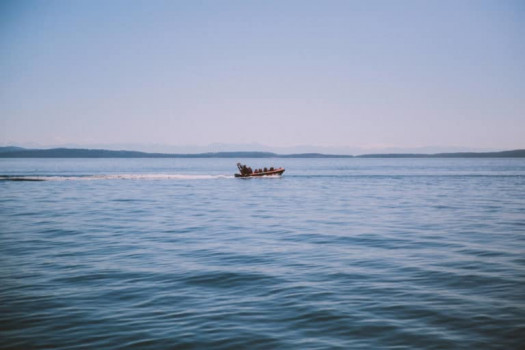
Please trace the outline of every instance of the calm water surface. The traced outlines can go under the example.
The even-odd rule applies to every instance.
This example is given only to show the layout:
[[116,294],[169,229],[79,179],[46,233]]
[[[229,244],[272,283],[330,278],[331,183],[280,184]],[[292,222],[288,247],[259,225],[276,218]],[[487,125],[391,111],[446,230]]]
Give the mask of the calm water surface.
[[[286,166],[283,178],[234,179],[236,159],[1,159],[0,170],[0,348],[13,349],[49,348],[62,349],[128,348],[223,349],[521,349],[525,341],[525,159],[244,159],[251,167]],[[14,177],[44,181],[8,181]]]

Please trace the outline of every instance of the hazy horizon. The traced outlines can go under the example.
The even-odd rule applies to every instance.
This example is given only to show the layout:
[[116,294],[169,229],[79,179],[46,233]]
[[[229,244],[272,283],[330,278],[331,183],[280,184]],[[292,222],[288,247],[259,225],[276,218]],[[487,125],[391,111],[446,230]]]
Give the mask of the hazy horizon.
[[270,152],[279,154],[314,153],[348,155],[397,153],[431,154],[438,153],[473,152],[490,152],[509,151],[515,149],[478,148],[435,146],[411,148],[388,147],[370,148],[348,147],[337,147],[306,145],[297,145],[286,147],[276,147],[254,143],[250,144],[220,144],[198,145],[172,145],[150,144],[67,144],[45,145],[34,143],[28,143],[24,144],[0,144],[0,147],[12,146],[30,149],[51,149],[55,148],[86,149],[99,149],[119,151],[135,151],[157,153],[183,153],[192,154],[214,152]]
[[82,146],[105,145],[109,148],[131,145],[145,151],[206,150],[252,145],[261,149],[302,150],[337,153],[373,153],[397,150],[405,152],[418,151],[506,150],[525,148],[525,3],[518,1],[268,1],[262,2],[216,1],[103,1],[69,2],[51,1],[3,1],[0,5],[0,44],[3,54],[0,63],[0,145]]

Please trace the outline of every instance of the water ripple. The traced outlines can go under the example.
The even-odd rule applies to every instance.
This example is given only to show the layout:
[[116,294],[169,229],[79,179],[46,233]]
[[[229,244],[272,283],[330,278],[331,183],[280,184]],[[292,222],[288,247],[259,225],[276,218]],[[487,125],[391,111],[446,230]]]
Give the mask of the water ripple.
[[11,161],[0,171],[10,177],[92,178],[101,181],[0,181],[0,333],[3,349],[169,348],[180,349],[520,349],[525,342],[525,301],[523,292],[525,264],[524,211],[525,164],[520,160],[429,161],[331,160],[287,160],[287,174],[279,181],[244,181],[225,178],[230,165],[226,160],[189,160],[95,161],[68,160],[58,165],[35,160]]

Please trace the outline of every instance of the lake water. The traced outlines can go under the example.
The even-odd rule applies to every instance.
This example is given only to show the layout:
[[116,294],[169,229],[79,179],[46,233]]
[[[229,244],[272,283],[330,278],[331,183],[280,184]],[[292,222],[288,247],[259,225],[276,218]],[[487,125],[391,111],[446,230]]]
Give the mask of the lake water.
[[[0,274],[0,348],[98,349],[102,348],[181,349],[522,349],[525,342],[525,159],[239,159],[253,167],[282,166],[287,169],[282,178],[233,179],[237,159],[1,159],[0,164]],[[46,181],[8,181],[6,176]]]

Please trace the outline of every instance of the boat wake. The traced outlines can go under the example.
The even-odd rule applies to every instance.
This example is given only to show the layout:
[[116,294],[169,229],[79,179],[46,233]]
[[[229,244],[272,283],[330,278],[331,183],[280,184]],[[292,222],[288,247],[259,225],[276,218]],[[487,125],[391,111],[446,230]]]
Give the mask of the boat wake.
[[231,175],[216,175],[194,174],[111,174],[107,175],[84,175],[70,176],[48,175],[0,175],[0,181],[82,181],[105,180],[200,180],[223,179],[235,178]]

